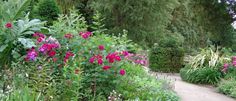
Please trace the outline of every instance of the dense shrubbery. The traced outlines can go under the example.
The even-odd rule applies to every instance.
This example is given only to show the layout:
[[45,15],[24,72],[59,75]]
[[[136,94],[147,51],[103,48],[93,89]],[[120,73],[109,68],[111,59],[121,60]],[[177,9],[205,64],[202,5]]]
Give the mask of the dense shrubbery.
[[173,37],[169,37],[162,40],[161,41],[159,45],[155,45],[151,50],[149,59],[150,63],[150,66],[151,70],[155,71],[170,72],[178,72],[183,66],[184,50],[181,46],[182,42],[180,39],[175,38],[172,36]]
[[[5,100],[10,101],[18,99],[27,100],[96,100],[115,100],[115,98],[125,100],[133,100],[137,99],[144,100],[164,100],[177,101],[178,97],[166,87],[164,81],[158,81],[147,74],[145,70],[140,66],[132,63],[137,63],[144,65],[142,61],[138,61],[135,59],[130,59],[130,52],[136,56],[137,45],[135,45],[124,35],[120,37],[103,34],[99,28],[95,31],[91,32],[87,31],[88,26],[82,16],[75,11],[71,11],[68,15],[60,15],[57,21],[53,23],[53,25],[48,28],[43,26],[44,23],[37,19],[30,20],[26,18],[26,19],[5,23],[0,28],[4,32],[0,34],[10,41],[8,41],[1,45],[1,56],[6,57],[13,57],[8,62],[4,62],[1,66],[4,66],[1,75],[0,85],[2,89],[0,93],[0,100]],[[10,43],[11,47],[2,47]],[[3,54],[4,50],[8,52],[7,54]],[[141,57],[146,61],[146,58]],[[118,92],[122,95],[117,95]]]
[[221,93],[225,94],[232,97],[236,98],[236,89],[235,84],[236,86],[236,80],[234,79],[226,79],[228,80],[223,80],[219,83],[218,87],[218,91]]
[[220,54],[219,50],[217,49],[215,50],[211,48],[205,48],[207,49],[202,49],[202,51],[200,53],[195,56],[191,58],[189,58],[188,64],[183,68],[180,71],[181,78],[186,81],[194,83],[209,84],[217,84],[220,79],[222,76],[222,74],[219,68],[225,61],[228,61],[228,58],[225,58],[225,55]]
[[219,92],[235,98],[236,98],[236,86],[235,88],[236,80],[236,57],[234,56],[233,55],[231,63],[225,63],[223,66],[222,71],[224,75],[224,77],[218,85],[218,90]]
[[[165,101],[169,101],[167,100],[174,101],[178,101],[178,97],[173,93],[166,90],[164,89],[170,88],[169,85],[165,85],[166,83],[165,81],[159,80],[157,81],[155,77],[148,76],[146,71],[143,71],[143,68],[139,66],[134,67],[134,65],[130,64],[127,65],[123,67],[128,71],[126,76],[123,78],[121,78],[121,80],[117,86],[117,91],[121,93],[123,95],[131,100],[146,100]],[[136,93],[131,93],[134,92]],[[133,86],[130,86],[131,85]]]
[[180,72],[182,80],[193,83],[202,84],[217,84],[221,77],[222,76],[218,69],[206,67],[202,68],[191,69],[184,67],[186,68],[181,69]]

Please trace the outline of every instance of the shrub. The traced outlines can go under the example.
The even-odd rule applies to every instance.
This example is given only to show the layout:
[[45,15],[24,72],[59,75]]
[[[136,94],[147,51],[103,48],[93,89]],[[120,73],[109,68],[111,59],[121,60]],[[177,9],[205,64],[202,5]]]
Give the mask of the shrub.
[[[19,20],[18,25],[22,25],[25,30],[19,29],[12,31],[20,36],[16,42],[21,43],[21,46],[15,47],[13,48],[20,49],[22,54],[11,54],[19,60],[11,61],[11,68],[7,68],[3,80],[5,83],[0,85],[4,85],[3,94],[7,94],[6,98],[12,97],[21,99],[20,94],[24,95],[24,100],[35,100],[35,96],[38,96],[40,100],[45,100],[49,101],[54,100],[61,100],[66,101],[73,100],[94,100],[103,101],[114,97],[119,98],[121,97],[117,94],[113,94],[116,90],[123,94],[125,99],[133,99],[168,100],[178,100],[175,94],[163,87],[163,81],[156,81],[155,77],[150,77],[141,67],[133,68],[137,66],[129,62],[126,57],[129,53],[127,55],[128,48],[136,47],[125,36],[119,37],[114,37],[104,34],[99,34],[98,31],[90,32],[86,30],[87,26],[83,18],[77,13],[72,13],[68,15],[62,15],[58,18],[58,22],[55,22],[54,25],[48,28],[48,33],[46,34],[41,33],[41,28],[45,28],[39,20],[27,20],[25,21]],[[5,26],[8,31],[18,27],[8,22]],[[130,91],[130,85],[129,80],[132,86]],[[27,93],[22,93],[21,91],[25,91]],[[5,32],[12,34],[10,31]],[[138,92],[137,96],[134,92]],[[34,96],[29,96],[30,93]],[[142,87],[144,83],[146,85]],[[126,76],[128,74],[131,76]]]
[[150,65],[151,70],[155,71],[170,72],[178,72],[183,65],[184,50],[183,49],[180,44],[183,43],[175,40],[179,40],[173,37],[169,37],[169,38],[164,39],[161,41],[159,46],[157,45],[156,45],[151,49],[149,57]]
[[37,5],[37,6],[34,7],[32,13],[32,18],[36,18],[40,19],[44,21],[47,21],[47,25],[52,25],[53,23],[53,21],[57,20],[58,14],[60,14],[60,10],[55,1],[56,0],[39,0],[39,1]]
[[222,75],[221,74],[219,70],[218,69],[206,67],[202,68],[190,69],[192,68],[184,67],[186,68],[182,68],[180,71],[180,75],[182,79],[182,80],[193,83],[202,84],[216,84],[220,79]]
[[[122,67],[125,68],[126,68],[127,74],[125,77],[120,80],[116,87],[117,88],[116,91],[122,95],[123,98],[124,96],[124,100],[143,100],[168,101],[178,101],[179,99],[174,93],[165,87],[165,81],[158,80],[154,77],[152,77],[149,75],[147,73],[141,66],[138,66],[130,64],[127,64]],[[136,93],[133,93],[134,92]]]
[[[46,23],[44,22],[43,22],[38,19],[34,19],[30,20],[27,15],[23,20],[18,20],[14,22],[6,22],[4,21],[5,24],[0,27],[1,30],[0,35],[1,39],[0,40],[5,40],[0,43],[0,59],[1,57],[0,64],[0,68],[5,67],[10,67],[11,61],[13,60],[17,60],[21,54],[21,50],[34,46],[35,46],[35,43],[30,39],[32,34],[35,32],[40,31],[45,28],[42,26]],[[9,34],[6,34],[7,33]]]
[[236,89],[235,84],[236,86],[236,80],[234,79],[229,79],[227,80],[222,80],[219,84],[217,88],[219,92],[225,94],[234,98],[236,98]]
[[201,68],[205,67],[216,68],[220,67],[221,65],[230,60],[230,59],[225,56],[225,54],[222,54],[217,47],[217,49],[215,49],[211,47],[207,47],[209,48],[201,49],[200,53],[199,53],[196,55],[192,57],[187,60],[188,63],[186,64],[190,66],[190,68],[194,69],[197,68]]

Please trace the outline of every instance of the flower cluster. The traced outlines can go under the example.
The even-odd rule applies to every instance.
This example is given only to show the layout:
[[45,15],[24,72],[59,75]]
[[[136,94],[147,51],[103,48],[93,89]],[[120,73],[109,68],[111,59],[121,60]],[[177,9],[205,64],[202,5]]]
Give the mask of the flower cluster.
[[236,68],[236,56],[233,56],[232,59],[232,63],[230,64],[226,63],[223,65],[223,69],[221,71],[224,73],[226,73],[231,65]]
[[37,56],[38,56],[38,54],[33,46],[32,48],[27,51],[27,56],[26,54],[25,60],[27,61],[32,60],[30,61],[35,61]]
[[66,54],[64,58],[64,63],[66,63],[70,57],[73,57],[74,55],[71,51],[67,51],[69,52],[66,52]]
[[[60,45],[58,41],[54,38],[50,37],[46,40],[46,36],[44,34],[37,32],[36,31],[33,35],[33,37],[37,38],[37,44],[42,43],[42,44],[38,49],[39,52],[43,53],[43,54],[53,58],[53,61],[56,61],[57,59],[53,57],[56,55],[56,49],[60,47]],[[38,56],[39,53],[38,53],[34,47],[33,47],[29,50],[28,50],[25,60],[28,61],[30,60],[35,61],[37,56]]]
[[36,37],[37,39],[37,43],[40,43],[44,41],[46,37],[44,34],[37,32],[36,31],[33,35],[33,37]]
[[126,59],[135,63],[136,64],[143,65],[144,66],[148,66],[148,60],[147,56],[140,54],[134,54],[126,52],[123,52],[124,55]]
[[116,61],[121,61],[121,57],[119,56],[117,52],[113,52],[115,53],[110,53],[106,56],[106,60],[107,59],[109,63],[114,63]]
[[232,65],[236,67],[236,56],[233,56],[232,59]]
[[88,31],[86,32],[80,32],[80,36],[82,36],[82,38],[87,39],[92,35],[92,33]]
[[[54,63],[56,62],[58,58],[56,57],[57,51],[55,51],[61,47],[58,41],[54,38],[50,36],[49,38],[46,38],[46,35],[43,34],[38,32],[33,33],[33,37],[37,39],[37,45],[39,46],[37,52],[35,48],[30,49],[27,53],[27,55],[25,59],[28,61],[29,60],[35,60],[39,53],[42,53],[43,55],[48,57],[51,58]],[[100,51],[105,51],[105,47],[104,45],[100,45],[97,47],[100,52],[98,53],[100,54],[94,55],[88,61],[92,64],[96,63],[101,66],[104,71],[108,70],[114,66],[116,68],[115,63],[121,61],[121,57],[122,55],[125,57],[129,55],[130,54],[126,51],[109,53],[109,54],[103,56],[103,52]],[[64,59],[64,63],[67,63],[69,59],[75,55],[72,51],[67,51],[65,54]],[[93,33],[86,31],[88,32],[80,32],[80,36],[84,39],[88,39],[92,34]],[[74,37],[71,33],[69,33],[64,35],[64,38],[70,39]],[[126,74],[126,71],[123,69],[118,70],[120,71],[116,71],[122,76]],[[76,75],[77,74],[79,73],[79,69],[77,69],[74,71]],[[103,61],[106,60],[108,61],[106,62]],[[110,65],[106,65],[106,63],[107,63]]]
[[[125,51],[120,53],[118,52],[108,53],[110,54],[106,55],[106,59],[111,65],[117,61],[117,62],[121,61],[121,56],[119,56],[119,54],[123,54],[125,56],[128,54],[127,51]],[[109,65],[103,65],[103,61],[103,56],[99,54],[97,55],[92,56],[89,60],[90,63],[93,64],[94,64],[96,60],[98,65],[102,65],[104,66],[102,66],[102,69],[106,71],[110,69],[112,66]],[[106,48],[102,45],[99,45],[98,48],[101,52],[102,51]],[[121,69],[119,72],[122,76],[126,74],[124,73],[126,73],[124,69]]]

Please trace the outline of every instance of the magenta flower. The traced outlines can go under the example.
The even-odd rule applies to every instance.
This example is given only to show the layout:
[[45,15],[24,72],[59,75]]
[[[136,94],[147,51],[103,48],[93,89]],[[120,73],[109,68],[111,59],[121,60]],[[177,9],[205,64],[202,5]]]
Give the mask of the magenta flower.
[[228,65],[227,63],[223,65],[224,68],[228,68],[229,67],[229,63]]
[[98,48],[98,49],[102,51],[106,48],[102,45],[99,45]]
[[120,75],[122,75],[122,76],[126,74],[126,71],[123,69],[120,70]]
[[110,64],[111,63],[112,63],[116,61],[121,61],[121,57],[117,55],[119,54],[116,52],[112,53],[109,53],[106,57],[106,58]]
[[111,66],[103,66],[103,70],[107,70],[111,68]]
[[44,34],[37,32],[36,31],[33,35],[33,37],[40,37],[44,39],[46,36]]
[[89,62],[93,64],[95,60],[94,56],[93,58],[92,56],[89,60]]
[[96,62],[100,65],[104,64],[103,63],[103,57],[100,55],[96,55],[94,56],[89,59],[89,62],[93,64],[96,59],[98,61]]
[[40,37],[38,38],[37,39],[37,43],[41,43],[44,39],[45,38]]
[[129,52],[127,51],[122,51],[122,55],[127,56],[129,55]]
[[64,58],[64,62],[66,63],[70,57],[73,57],[75,55],[71,52],[70,51],[66,52],[66,54]]
[[12,24],[13,23],[9,22],[5,24],[5,27],[8,28],[12,28]]
[[86,31],[88,32],[80,32],[80,34],[82,37],[82,38],[86,39],[90,37],[92,34],[93,33]]
[[56,55],[56,51],[52,50],[48,52],[49,57],[54,57]]
[[25,60],[28,60],[26,61],[30,60],[35,61],[37,56],[38,56],[38,54],[34,48],[31,48],[31,49],[27,51],[27,54]]
[[103,64],[103,62],[102,58],[98,58],[100,59],[97,59],[98,64],[101,65]]

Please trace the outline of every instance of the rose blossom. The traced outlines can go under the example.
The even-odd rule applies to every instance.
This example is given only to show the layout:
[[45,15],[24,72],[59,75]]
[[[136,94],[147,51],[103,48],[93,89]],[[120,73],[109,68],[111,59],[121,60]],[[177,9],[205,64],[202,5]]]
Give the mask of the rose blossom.
[[13,23],[9,22],[5,24],[5,27],[8,28],[12,28],[12,24]]
[[120,75],[122,75],[122,76],[126,74],[126,71],[123,69],[120,70]]

